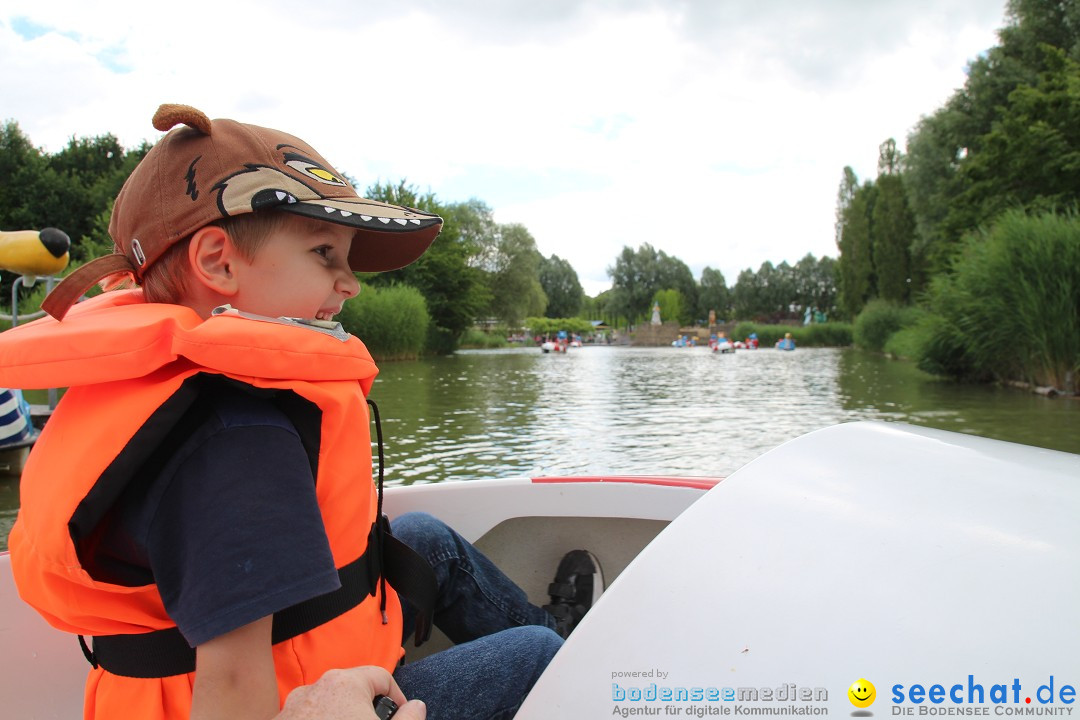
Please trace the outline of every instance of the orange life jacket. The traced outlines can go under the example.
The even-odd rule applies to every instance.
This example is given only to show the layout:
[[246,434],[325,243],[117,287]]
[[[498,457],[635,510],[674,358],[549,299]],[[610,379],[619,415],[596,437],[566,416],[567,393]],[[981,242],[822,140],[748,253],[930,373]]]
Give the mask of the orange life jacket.
[[[78,305],[60,322],[45,318],[0,334],[0,386],[28,388],[68,387],[28,458],[21,480],[21,508],[9,540],[12,567],[20,595],[55,627],[73,633],[92,636],[133,635],[174,628],[155,585],[127,587],[94,580],[81,564],[69,523],[90,505],[107,502],[106,475],[115,484],[113,460],[139,442],[147,419],[178,393],[185,381],[201,373],[221,375],[257,387],[290,391],[320,410],[316,494],[335,563],[339,570],[364,555],[376,510],[366,395],[378,370],[363,344],[354,337],[339,339],[318,330],[227,313],[204,320],[187,307],[143,302],[141,290],[110,292]],[[281,700],[295,687],[313,682],[330,668],[377,664],[391,671],[401,657],[401,615],[396,592],[384,598],[389,621],[386,625],[380,608],[384,586],[335,618],[273,647]],[[188,718],[194,673],[147,679],[117,675],[99,667],[91,670],[86,689],[85,718]]]

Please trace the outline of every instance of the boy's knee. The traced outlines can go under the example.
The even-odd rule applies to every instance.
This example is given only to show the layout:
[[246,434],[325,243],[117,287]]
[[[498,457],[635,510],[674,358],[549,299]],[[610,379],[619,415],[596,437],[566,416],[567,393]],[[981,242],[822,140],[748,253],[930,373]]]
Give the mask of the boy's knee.
[[564,643],[563,638],[549,628],[537,625],[529,625],[516,628],[513,630],[521,635],[524,643],[534,652],[539,666],[543,669]]
[[425,512],[409,512],[394,518],[391,522],[391,531],[393,535],[407,544],[411,544],[409,539],[429,538],[449,534],[449,528],[440,520]]
[[538,633],[541,637],[539,642],[544,652],[550,660],[566,641],[552,629],[544,627],[540,627],[540,632]]

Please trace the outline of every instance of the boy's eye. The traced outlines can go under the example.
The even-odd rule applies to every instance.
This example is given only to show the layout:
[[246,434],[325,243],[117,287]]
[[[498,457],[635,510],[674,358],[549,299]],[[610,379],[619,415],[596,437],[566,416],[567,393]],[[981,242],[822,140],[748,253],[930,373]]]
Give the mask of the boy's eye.
[[314,249],[314,253],[315,252],[324,258],[328,257],[332,249],[332,247],[328,245],[323,245],[325,246],[320,246]]

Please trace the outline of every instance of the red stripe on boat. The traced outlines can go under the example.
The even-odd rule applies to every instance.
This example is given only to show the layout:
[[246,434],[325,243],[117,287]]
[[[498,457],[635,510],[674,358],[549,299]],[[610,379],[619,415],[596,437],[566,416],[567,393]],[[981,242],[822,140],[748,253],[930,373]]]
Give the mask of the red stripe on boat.
[[609,482],[645,484],[678,487],[684,487],[707,490],[713,487],[724,479],[719,477],[685,477],[663,476],[543,476],[531,478],[533,483],[598,483]]

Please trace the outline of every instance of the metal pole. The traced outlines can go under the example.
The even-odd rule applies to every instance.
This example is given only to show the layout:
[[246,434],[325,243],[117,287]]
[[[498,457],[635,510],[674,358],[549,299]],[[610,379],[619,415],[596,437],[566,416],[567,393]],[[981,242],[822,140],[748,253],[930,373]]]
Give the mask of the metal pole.
[[[58,401],[58,388],[48,388],[47,393],[50,412],[56,408]],[[56,278],[52,276],[48,276],[46,279],[46,295],[48,295],[52,290],[55,284]]]
[[17,292],[19,285],[23,283],[23,276],[19,275],[13,282],[12,289],[12,313],[11,326],[14,327],[18,324],[18,307],[17,309],[18,301],[17,302],[18,293]]

